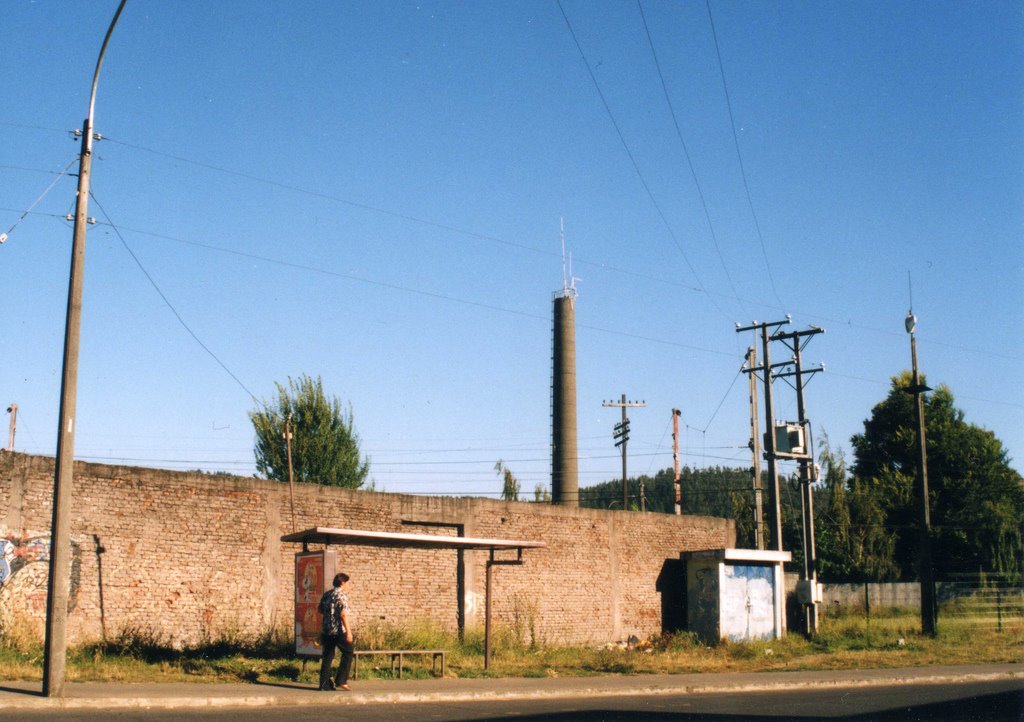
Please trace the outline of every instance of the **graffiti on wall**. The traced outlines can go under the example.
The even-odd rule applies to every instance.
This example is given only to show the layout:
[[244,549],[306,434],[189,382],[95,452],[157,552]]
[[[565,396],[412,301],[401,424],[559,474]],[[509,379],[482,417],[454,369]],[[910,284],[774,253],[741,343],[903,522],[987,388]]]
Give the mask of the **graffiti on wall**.
[[48,535],[18,535],[11,533],[5,533],[0,540],[0,586],[4,585],[12,577],[25,567],[36,562],[48,562],[50,555],[50,539]]
[[[8,530],[0,529],[0,590],[6,586],[25,569],[37,564],[47,565],[50,560],[51,541],[49,534],[14,533]],[[76,606],[81,572],[81,546],[72,540],[71,545],[71,564],[68,612],[72,611]]]

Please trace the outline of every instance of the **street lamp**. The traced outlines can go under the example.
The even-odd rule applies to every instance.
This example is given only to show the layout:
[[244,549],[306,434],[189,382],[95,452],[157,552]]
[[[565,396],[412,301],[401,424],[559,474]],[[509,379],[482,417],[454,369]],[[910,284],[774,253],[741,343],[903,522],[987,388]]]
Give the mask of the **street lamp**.
[[79,346],[86,234],[93,136],[93,116],[100,69],[108,43],[126,1],[121,0],[103,41],[94,72],[89,102],[88,114],[83,127],[66,319],[52,515],[50,564],[48,582],[43,678],[43,695],[63,697],[66,669],[66,627],[70,580],[68,574],[70,563],[70,497],[72,488]]
[[920,382],[915,333],[917,320],[911,309],[905,320],[905,329],[910,336],[912,360],[912,387],[907,391],[915,396],[916,421],[917,431],[916,436],[918,456],[916,483],[919,494],[919,543],[920,547],[919,566],[921,616],[922,633],[933,636],[936,632],[936,615],[931,548],[931,536],[925,426],[923,393],[931,390]]

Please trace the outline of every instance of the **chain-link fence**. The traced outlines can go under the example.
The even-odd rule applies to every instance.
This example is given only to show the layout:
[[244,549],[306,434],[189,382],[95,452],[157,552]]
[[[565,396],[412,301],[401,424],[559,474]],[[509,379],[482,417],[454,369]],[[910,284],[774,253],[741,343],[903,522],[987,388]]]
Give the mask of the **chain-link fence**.
[[1024,628],[1024,586],[1020,578],[982,573],[949,575],[948,579],[937,584],[937,596],[939,625],[945,622],[971,625],[1000,631]]
[[[998,631],[1024,631],[1024,584],[1020,575],[1002,575],[977,572],[951,575],[935,583],[938,624],[940,628],[957,626]],[[823,584],[823,602],[819,610],[824,618],[862,618],[870,625],[873,619],[890,618],[896,615],[919,614],[921,597],[919,582],[862,583],[827,583]],[[795,598],[796,575],[786,575],[791,629],[797,629],[802,615]]]

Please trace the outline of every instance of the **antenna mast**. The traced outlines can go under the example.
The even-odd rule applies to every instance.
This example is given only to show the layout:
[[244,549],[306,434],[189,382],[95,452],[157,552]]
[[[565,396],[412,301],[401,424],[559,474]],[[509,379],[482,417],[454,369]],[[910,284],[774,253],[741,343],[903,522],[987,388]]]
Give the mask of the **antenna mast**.
[[562,258],[563,284],[563,295],[567,295],[568,289],[568,283],[566,269],[566,253],[565,242],[564,221],[564,217],[560,217],[560,234]]

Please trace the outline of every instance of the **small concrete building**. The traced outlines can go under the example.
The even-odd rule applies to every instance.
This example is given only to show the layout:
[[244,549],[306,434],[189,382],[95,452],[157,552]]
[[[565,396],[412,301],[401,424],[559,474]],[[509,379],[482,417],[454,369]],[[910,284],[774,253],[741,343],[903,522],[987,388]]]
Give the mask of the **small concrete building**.
[[685,553],[683,557],[687,565],[687,628],[709,644],[717,644],[720,640],[747,641],[780,638],[785,634],[784,610],[785,588],[782,563],[792,560],[789,552],[725,548]]

